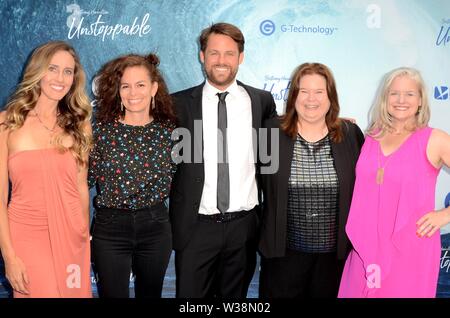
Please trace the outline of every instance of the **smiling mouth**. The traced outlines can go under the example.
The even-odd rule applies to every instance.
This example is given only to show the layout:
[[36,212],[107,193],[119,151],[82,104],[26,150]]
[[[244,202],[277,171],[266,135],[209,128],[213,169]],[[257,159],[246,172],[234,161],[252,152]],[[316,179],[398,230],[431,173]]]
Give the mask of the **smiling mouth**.
[[51,88],[57,91],[62,91],[64,88],[64,86],[56,85],[50,85]]
[[130,99],[128,100],[129,104],[133,105],[138,104],[142,102],[142,99]]
[[409,107],[405,106],[393,106],[394,109],[402,111],[405,111],[409,109]]
[[320,106],[318,105],[305,105],[305,108],[310,109],[316,109]]
[[221,72],[225,72],[229,70],[230,68],[227,66],[214,66],[214,70]]

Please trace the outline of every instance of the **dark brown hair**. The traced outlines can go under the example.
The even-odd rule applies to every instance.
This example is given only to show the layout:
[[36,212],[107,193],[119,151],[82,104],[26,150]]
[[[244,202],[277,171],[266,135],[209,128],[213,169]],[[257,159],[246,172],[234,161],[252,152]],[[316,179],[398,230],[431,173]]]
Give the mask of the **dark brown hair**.
[[317,74],[325,78],[327,86],[327,94],[330,101],[330,108],[326,115],[325,119],[331,140],[334,142],[341,142],[343,136],[342,132],[341,121],[338,117],[340,109],[335,80],[331,71],[327,66],[320,63],[304,63],[296,68],[291,79],[291,84],[286,105],[286,113],[282,116],[281,125],[282,130],[289,136],[294,139],[296,138],[298,117],[295,107],[296,100],[299,92],[300,87],[299,87],[301,78],[306,75]]
[[170,96],[165,82],[160,72],[157,67],[159,64],[159,58],[154,53],[145,56],[134,54],[130,54],[119,57],[105,64],[100,70],[97,76],[96,83],[96,92],[97,104],[95,117],[98,122],[111,122],[123,117],[125,113],[121,109],[121,102],[119,93],[120,83],[121,79],[126,68],[137,66],[143,66],[148,70],[151,82],[158,82],[158,89],[155,98],[155,109],[150,109],[151,114],[156,121],[163,123],[167,122],[171,123],[175,123],[175,117],[173,109],[173,102]]
[[201,51],[205,52],[207,45],[208,39],[211,34],[220,34],[228,36],[232,38],[238,45],[239,53],[242,53],[244,50],[245,39],[240,29],[233,25],[228,23],[216,23],[205,29],[201,33],[199,38],[200,46]]

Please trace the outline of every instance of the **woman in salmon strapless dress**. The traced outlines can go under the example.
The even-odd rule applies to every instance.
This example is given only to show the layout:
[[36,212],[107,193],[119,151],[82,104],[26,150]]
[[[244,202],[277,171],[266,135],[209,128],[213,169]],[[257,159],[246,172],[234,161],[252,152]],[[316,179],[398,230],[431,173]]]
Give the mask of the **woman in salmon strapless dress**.
[[[90,277],[89,204],[89,194],[87,184],[87,160],[91,142],[90,120],[91,108],[85,92],[85,75],[74,49],[65,42],[57,41],[42,45],[34,51],[25,70],[23,79],[6,107],[6,111],[0,114],[0,246],[5,265],[6,276],[14,291],[14,297],[59,297],[82,298],[92,297]],[[12,186],[10,200],[8,205],[8,178]]]
[[436,180],[441,166],[450,166],[450,136],[443,131],[428,127],[430,112],[423,81],[418,71],[410,68],[399,68],[387,74],[376,103],[371,126],[356,166],[356,181],[346,231],[353,247],[347,259],[340,285],[339,297],[375,298],[435,297],[439,271],[440,247],[440,238],[439,229],[450,221],[450,207],[435,211],[435,194]]

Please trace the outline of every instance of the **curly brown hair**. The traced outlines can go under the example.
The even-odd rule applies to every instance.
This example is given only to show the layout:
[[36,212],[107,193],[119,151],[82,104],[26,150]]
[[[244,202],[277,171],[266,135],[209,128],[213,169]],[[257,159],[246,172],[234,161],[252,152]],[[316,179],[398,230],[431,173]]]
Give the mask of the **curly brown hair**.
[[158,89],[155,98],[155,108],[150,110],[150,115],[158,122],[173,125],[176,120],[173,108],[173,102],[166,85],[165,81],[158,68],[159,63],[159,59],[156,54],[152,53],[146,56],[135,54],[124,55],[106,63],[100,70],[96,78],[96,94],[97,103],[95,115],[96,121],[104,123],[108,122],[112,122],[119,119],[123,119],[125,112],[121,110],[121,101],[119,93],[121,79],[126,68],[137,66],[143,66],[148,70],[151,82],[158,82]]

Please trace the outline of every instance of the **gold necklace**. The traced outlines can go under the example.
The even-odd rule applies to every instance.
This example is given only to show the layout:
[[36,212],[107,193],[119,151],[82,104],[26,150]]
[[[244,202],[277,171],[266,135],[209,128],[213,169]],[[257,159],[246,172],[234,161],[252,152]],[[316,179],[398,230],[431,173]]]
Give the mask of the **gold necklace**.
[[54,133],[56,128],[57,123],[57,119],[55,122],[53,126],[53,128],[50,128],[46,126],[40,118],[38,114],[35,109],[33,109],[34,113],[36,116],[41,125],[48,131],[52,134]]
[[382,167],[380,158],[382,154],[381,143],[379,140],[379,145],[378,149],[377,158],[378,166],[376,176],[376,184],[380,185],[383,184],[384,180],[384,176],[385,168],[389,162],[392,157],[392,152]]
[[[388,158],[383,166],[381,168],[381,162],[380,157],[382,153],[381,144],[381,140],[378,141],[379,145],[377,158],[378,160],[378,165],[376,177],[376,183],[379,185],[383,184],[384,180],[384,174],[385,168],[389,162],[393,154],[399,150],[403,145],[411,136],[407,136],[407,137],[403,139],[399,146],[388,156]],[[407,133],[409,132],[407,131],[403,131],[399,134],[393,133],[395,135],[401,135],[406,132]]]

